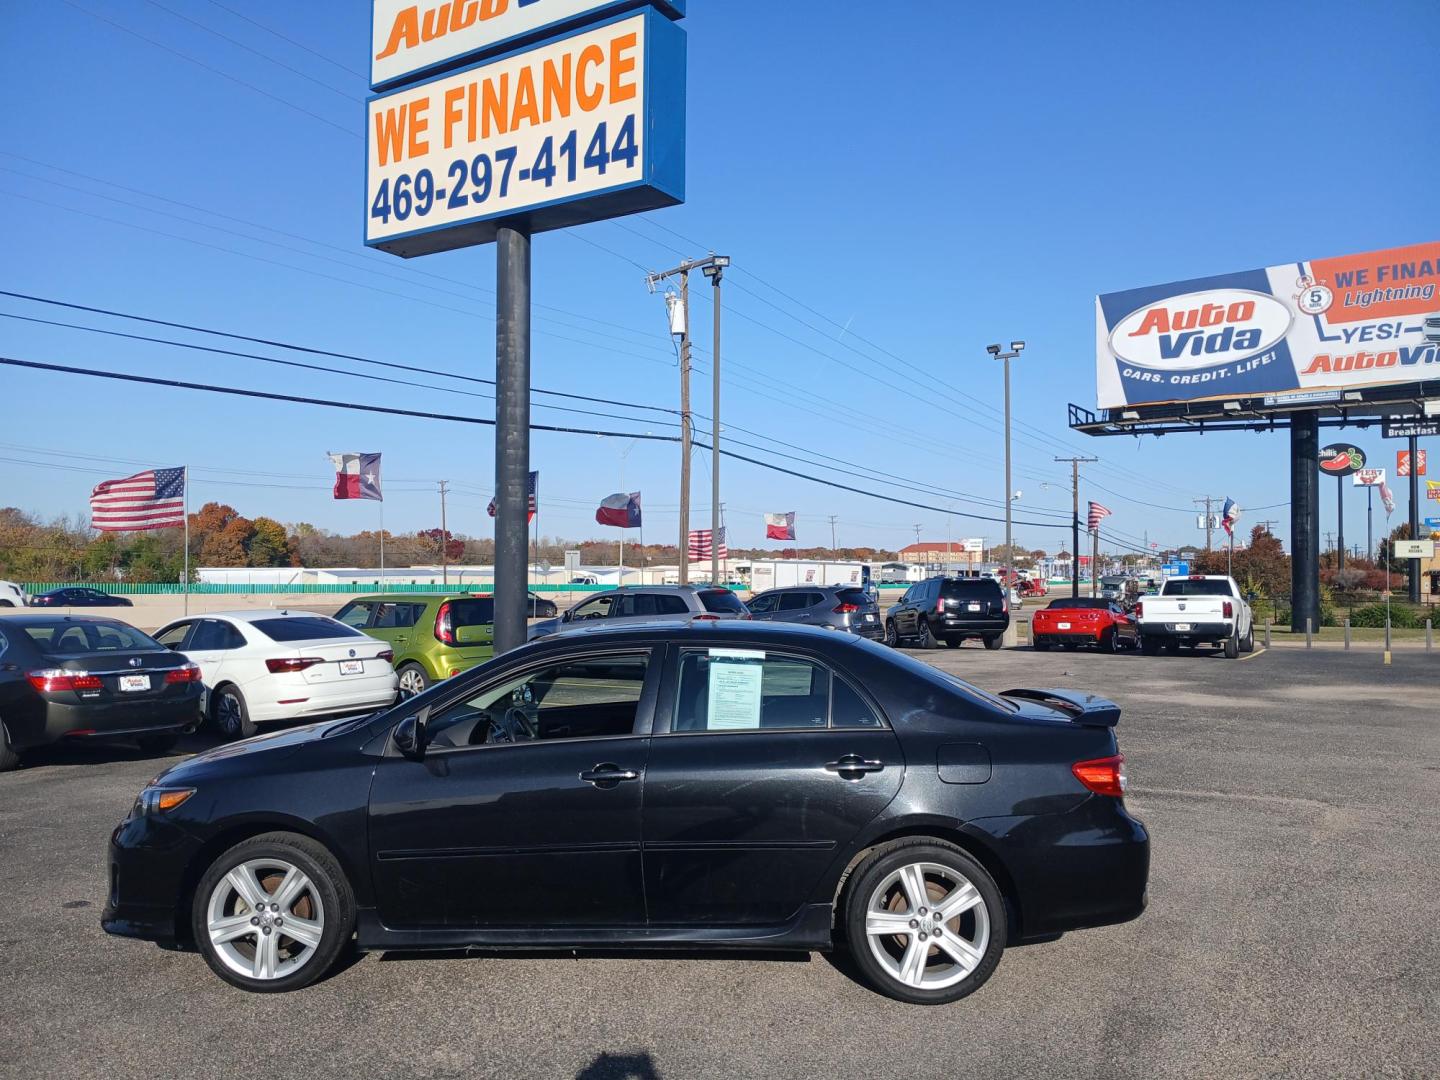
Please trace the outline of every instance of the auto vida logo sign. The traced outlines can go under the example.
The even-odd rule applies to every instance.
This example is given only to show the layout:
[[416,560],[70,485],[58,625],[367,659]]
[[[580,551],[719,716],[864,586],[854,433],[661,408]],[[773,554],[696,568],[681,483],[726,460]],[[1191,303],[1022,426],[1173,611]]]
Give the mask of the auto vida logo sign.
[[1217,289],[1185,294],[1134,311],[1117,325],[1110,337],[1111,349],[1118,358],[1156,370],[1185,371],[1206,368],[1264,351],[1283,339],[1292,324],[1291,310],[1270,295],[1238,289]]
[[1328,475],[1341,476],[1350,475],[1364,468],[1366,460],[1365,453],[1351,444],[1337,443],[1325,446],[1319,451],[1318,462],[1320,471]]
[[1298,262],[1096,296],[1097,405],[1104,410],[1146,404],[1307,393],[1432,381],[1440,377],[1440,241],[1355,255]]

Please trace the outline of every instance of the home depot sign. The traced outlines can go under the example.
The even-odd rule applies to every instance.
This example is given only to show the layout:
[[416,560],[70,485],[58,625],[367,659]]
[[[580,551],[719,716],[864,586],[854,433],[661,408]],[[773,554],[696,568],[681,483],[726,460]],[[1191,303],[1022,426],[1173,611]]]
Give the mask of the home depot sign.
[[[1396,473],[1397,477],[1410,477],[1412,467],[1412,458],[1410,450],[1399,450],[1397,454],[1397,462]],[[1415,476],[1425,476],[1427,471],[1427,461],[1426,450],[1417,450],[1413,463]]]

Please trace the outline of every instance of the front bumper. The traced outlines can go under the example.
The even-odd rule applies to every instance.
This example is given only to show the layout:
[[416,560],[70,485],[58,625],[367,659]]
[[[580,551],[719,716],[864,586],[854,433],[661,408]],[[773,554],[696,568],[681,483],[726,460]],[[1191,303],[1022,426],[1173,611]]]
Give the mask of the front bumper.
[[106,903],[101,916],[101,927],[110,934],[170,944],[189,938],[187,912],[181,910],[186,881],[184,874],[200,851],[201,844],[195,837],[172,823],[156,818],[131,816],[113,830],[108,848],[107,866],[109,878]]

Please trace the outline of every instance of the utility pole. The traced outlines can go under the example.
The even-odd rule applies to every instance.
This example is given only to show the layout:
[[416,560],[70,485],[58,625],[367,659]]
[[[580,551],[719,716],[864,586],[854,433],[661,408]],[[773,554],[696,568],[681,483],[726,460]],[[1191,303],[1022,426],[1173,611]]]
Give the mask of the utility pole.
[[998,344],[987,346],[987,351],[994,357],[1003,360],[1004,404],[1005,519],[1005,538],[1006,550],[1004,583],[1003,587],[1008,605],[1009,591],[1014,583],[1014,560],[1012,526],[1012,507],[1014,496],[1012,485],[1011,428],[1010,360],[1018,357],[1025,346],[1025,341],[1012,341],[1009,350],[1003,352]]
[[1191,500],[1197,507],[1203,501],[1205,509],[1205,518],[1206,548],[1207,552],[1212,550],[1213,519],[1212,514],[1212,508],[1213,498],[1208,496],[1202,500],[1198,499]]
[[[1080,528],[1078,483],[1079,479],[1079,468],[1081,464],[1099,462],[1097,457],[1073,457],[1069,458],[1055,457],[1056,462],[1069,462],[1072,466],[1072,573],[1072,598],[1079,598],[1079,538]],[[1094,578],[1094,566],[1092,562],[1091,574]]]
[[832,534],[832,555],[837,551],[836,534],[836,527],[837,515],[831,514],[828,518]]
[[527,535],[530,452],[531,343],[531,239],[527,228],[515,225],[501,225],[497,231],[496,415],[495,454],[496,485],[494,649],[496,656],[525,644],[528,584]]
[[441,528],[441,550],[442,572],[442,584],[448,587],[448,531],[446,507],[447,481],[438,481],[438,487],[440,498],[442,523]]
[[[1419,471],[1418,438],[1412,435],[1408,440],[1411,465],[1409,479],[1409,539],[1414,540],[1419,539]],[[1408,599],[1413,604],[1419,604],[1421,596],[1420,559],[1409,559],[1408,564]]]
[[671,304],[670,315],[671,335],[680,339],[680,367],[681,456],[679,527],[679,582],[686,585],[689,580],[689,557],[688,550],[691,462],[693,427],[689,388],[691,343],[689,324],[688,281],[690,270],[699,269],[713,279],[715,313],[713,370],[714,396],[712,423],[712,451],[714,458],[712,469],[712,573],[718,581],[719,477],[719,342],[720,278],[730,257],[712,255],[698,260],[686,260],[673,269],[647,274],[647,284],[653,294],[658,283],[674,276],[679,276],[681,289],[678,304]]

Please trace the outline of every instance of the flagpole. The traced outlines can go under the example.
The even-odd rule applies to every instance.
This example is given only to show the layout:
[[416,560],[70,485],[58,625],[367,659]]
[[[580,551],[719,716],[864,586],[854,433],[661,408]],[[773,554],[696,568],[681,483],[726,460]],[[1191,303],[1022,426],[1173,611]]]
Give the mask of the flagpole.
[[184,572],[183,588],[184,600],[183,613],[188,616],[188,605],[190,590],[189,548],[188,505],[189,486],[188,471],[188,465],[182,467],[183,471],[182,481],[184,538],[183,542],[184,554],[183,558]]
[[379,586],[381,592],[385,592],[385,536],[383,512],[383,498],[378,500],[379,504],[379,542],[380,564],[379,570],[380,580]]

